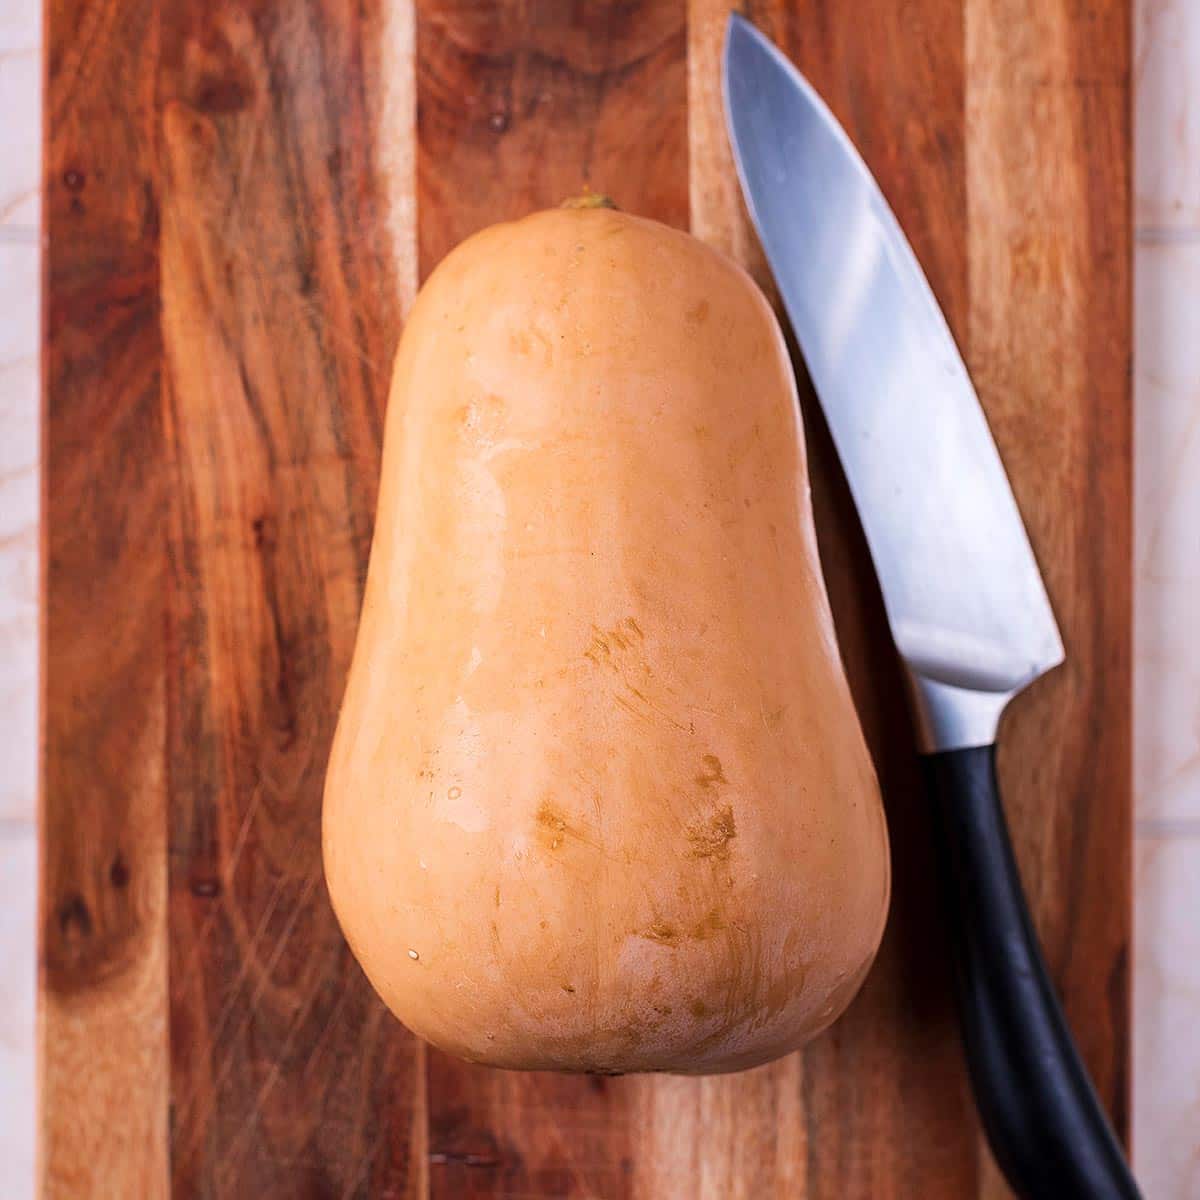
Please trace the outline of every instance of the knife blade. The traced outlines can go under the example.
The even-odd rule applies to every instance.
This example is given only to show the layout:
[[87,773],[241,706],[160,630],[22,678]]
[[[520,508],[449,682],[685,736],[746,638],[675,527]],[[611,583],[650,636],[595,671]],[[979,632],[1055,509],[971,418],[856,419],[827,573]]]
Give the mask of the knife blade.
[[922,740],[929,750],[988,744],[993,740],[1000,714],[1010,697],[1064,659],[1061,638],[1012,491],[965,366],[926,279],[880,190],[851,142],[813,88],[774,46],[741,17],[732,19],[725,57],[727,115],[743,190],[828,423],[870,547],[894,639],[910,673]]
[[932,804],[942,887],[966,1054],[980,1114],[998,1163],[1018,1195],[1036,1200],[1137,1198],[1137,1188],[1080,1060],[1047,973],[1021,887],[995,777],[994,746],[1001,712],[1014,695],[1063,660],[1063,644],[1011,487],[961,355],[918,261],[866,164],[816,91],[774,45],[742,17],[733,15],[727,31],[723,68],[726,117],[741,185],[839,455],[873,559],[894,640],[905,665]]

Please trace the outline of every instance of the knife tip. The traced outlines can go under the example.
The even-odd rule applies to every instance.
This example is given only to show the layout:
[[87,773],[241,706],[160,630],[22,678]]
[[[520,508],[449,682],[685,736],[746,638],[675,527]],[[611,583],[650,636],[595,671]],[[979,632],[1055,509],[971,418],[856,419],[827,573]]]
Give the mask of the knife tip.
[[729,13],[726,25],[726,35],[725,40],[727,53],[733,39],[740,36],[753,35],[758,32],[752,22],[740,12],[733,11]]
[[729,13],[726,24],[722,58],[722,76],[727,92],[735,58],[740,57],[744,58],[747,47],[762,36],[750,20],[737,11]]

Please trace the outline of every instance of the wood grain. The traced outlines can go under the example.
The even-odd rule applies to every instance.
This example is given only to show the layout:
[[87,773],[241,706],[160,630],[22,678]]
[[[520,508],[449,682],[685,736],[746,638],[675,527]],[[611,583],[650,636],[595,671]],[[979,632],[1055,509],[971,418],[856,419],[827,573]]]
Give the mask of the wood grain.
[[322,885],[319,808],[328,747],[353,642],[373,518],[382,414],[404,295],[392,267],[413,257],[388,243],[390,191],[380,186],[375,151],[386,94],[381,76],[382,14],[354,3],[216,4],[174,7],[164,27],[159,82],[162,123],[162,283],[167,449],[171,464],[169,679],[172,1177],[178,1195],[418,1195],[425,1169],[411,1154],[422,1142],[422,1080],[415,1042],[381,1007],[345,947]]
[[695,1079],[660,1077],[624,1081],[635,1093],[634,1195],[641,1200],[691,1200],[696,1197],[744,1200],[804,1196],[810,1151],[809,1132],[804,1116],[804,1057],[795,1053],[770,1066],[735,1075]]
[[[417,284],[455,243],[484,225],[556,203],[589,183],[631,210],[691,228],[771,282],[733,180],[716,73],[729,0],[371,0],[51,1],[47,16],[46,626],[42,886],[42,1179],[46,1195],[716,1198],[1004,1196],[971,1114],[932,891],[933,862],[901,683],[865,545],[815,399],[802,388],[821,550],[849,673],[886,794],[896,894],[880,960],[850,1012],[802,1055],[734,1077],[595,1079],[488,1072],[425,1049],[384,1013],[346,949],[325,899],[319,856],[319,801],[326,751],[351,649],[373,519],[382,415],[393,350]],[[865,154],[920,256],[978,384],[1062,623],[1070,662],[1019,701],[1005,724],[1001,771],[1020,861],[1047,953],[1086,1058],[1123,1133],[1128,1082],[1130,486],[1129,12],[1125,1],[888,0],[750,0],[742,6],[816,82]]]
[[40,1028],[40,1191],[46,1197],[165,1195],[167,1174],[167,1072],[163,615],[165,479],[159,401],[157,186],[153,163],[154,9],[149,0],[55,0],[46,12],[45,287],[43,767],[41,783]]
[[560,203],[588,186],[610,191],[622,207],[680,226],[686,225],[688,206],[686,122],[686,0],[624,0],[600,4],[579,0],[504,0],[483,5],[476,0],[417,0],[417,88],[419,257],[422,277],[459,241],[487,225]]

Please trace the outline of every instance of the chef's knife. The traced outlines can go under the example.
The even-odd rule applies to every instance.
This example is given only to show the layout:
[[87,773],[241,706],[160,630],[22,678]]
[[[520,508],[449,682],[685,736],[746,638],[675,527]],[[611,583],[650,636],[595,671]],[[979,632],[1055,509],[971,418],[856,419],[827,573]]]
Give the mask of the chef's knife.
[[741,184],[837,448],[876,568],[892,633],[905,666],[933,804],[965,1046],[976,1099],[994,1155],[1015,1191],[1028,1200],[1101,1200],[1137,1197],[1137,1189],[1079,1058],[1047,973],[1025,902],[997,789],[993,754],[999,718],[1010,698],[1063,660],[1063,648],[1050,604],[995,444],[951,333],[909,244],[861,157],[814,89],[774,46],[746,20],[732,16],[723,57],[726,113]]

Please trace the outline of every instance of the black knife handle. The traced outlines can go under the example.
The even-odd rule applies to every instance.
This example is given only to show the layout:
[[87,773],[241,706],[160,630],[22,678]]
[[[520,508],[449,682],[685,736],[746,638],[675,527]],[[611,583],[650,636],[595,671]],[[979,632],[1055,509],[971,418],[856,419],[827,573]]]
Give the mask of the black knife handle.
[[960,1015],[969,1069],[982,1122],[995,1158],[1014,1191],[1024,1200],[1138,1200],[1139,1191],[1078,1054],[1047,973],[1025,901],[999,796],[993,746],[939,752],[924,758],[933,806],[946,924],[952,942]]

